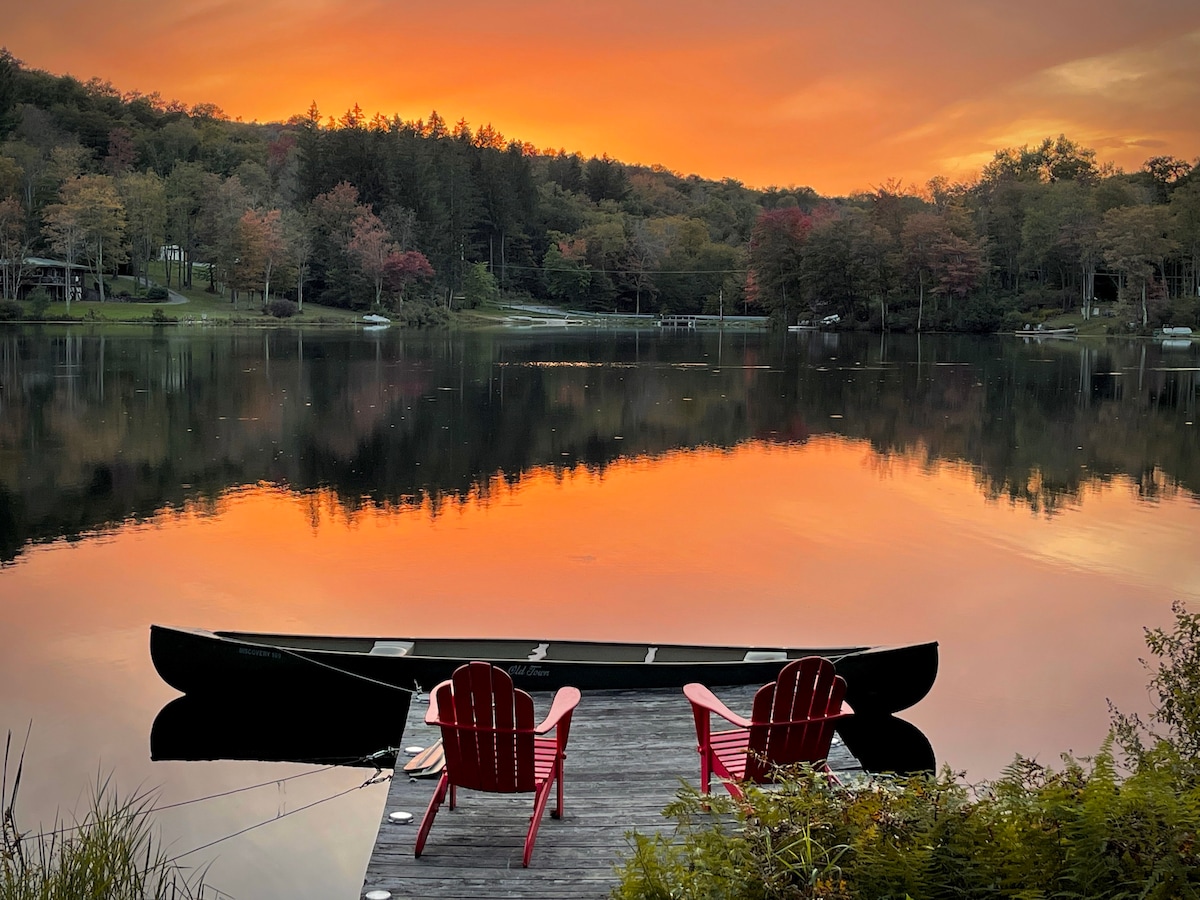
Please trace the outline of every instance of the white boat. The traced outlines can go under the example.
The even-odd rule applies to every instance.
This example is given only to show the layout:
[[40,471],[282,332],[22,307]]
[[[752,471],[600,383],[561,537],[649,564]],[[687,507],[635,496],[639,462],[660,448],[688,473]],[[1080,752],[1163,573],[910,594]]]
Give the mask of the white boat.
[[1035,328],[1027,326],[1014,332],[1017,336],[1028,337],[1062,337],[1075,336],[1078,330],[1076,326],[1070,326],[1056,327],[1048,328],[1040,325]]
[[387,325],[391,324],[391,320],[384,316],[377,314],[367,314],[362,317],[364,322],[370,325]]

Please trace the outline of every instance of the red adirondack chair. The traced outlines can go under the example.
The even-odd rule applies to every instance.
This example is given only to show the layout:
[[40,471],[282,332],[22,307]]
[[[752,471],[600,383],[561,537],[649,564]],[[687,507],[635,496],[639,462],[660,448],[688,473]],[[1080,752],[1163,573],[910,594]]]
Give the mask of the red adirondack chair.
[[[446,763],[419,829],[415,845],[415,856],[420,856],[439,807],[449,793],[450,808],[455,809],[457,787],[495,793],[534,793],[534,809],[524,847],[523,865],[528,867],[536,834],[553,785],[557,782],[557,802],[551,817],[561,818],[563,805],[563,765],[572,714],[581,697],[578,688],[563,687],[555,694],[548,716],[535,726],[533,702],[529,694],[515,688],[508,673],[485,662],[472,662],[457,669],[449,680],[438,684],[431,693],[425,722],[440,727]],[[554,737],[541,737],[554,730]]]
[[[715,772],[736,799],[744,796],[738,782],[771,783],[775,767],[808,762],[832,774],[826,763],[837,720],[853,712],[843,701],[847,684],[835,674],[834,664],[821,657],[806,657],[784,665],[776,681],[761,687],[755,694],[750,719],[732,713],[707,687],[697,683],[686,684],[684,692],[692,706],[701,761],[701,786],[704,793],[709,793],[711,777]],[[736,727],[713,732],[710,718],[713,712]]]

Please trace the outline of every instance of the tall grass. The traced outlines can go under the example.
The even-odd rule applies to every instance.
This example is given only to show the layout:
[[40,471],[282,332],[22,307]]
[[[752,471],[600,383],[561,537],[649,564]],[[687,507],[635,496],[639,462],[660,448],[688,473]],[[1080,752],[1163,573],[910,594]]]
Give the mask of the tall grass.
[[148,900],[201,900],[206,895],[202,871],[190,875],[172,861],[163,848],[151,821],[153,794],[141,792],[121,799],[108,778],[96,778],[85,815],[69,824],[57,819],[48,831],[22,832],[18,826],[16,810],[26,751],[22,749],[9,790],[12,733],[6,741],[0,798],[3,820],[0,829],[0,900]]

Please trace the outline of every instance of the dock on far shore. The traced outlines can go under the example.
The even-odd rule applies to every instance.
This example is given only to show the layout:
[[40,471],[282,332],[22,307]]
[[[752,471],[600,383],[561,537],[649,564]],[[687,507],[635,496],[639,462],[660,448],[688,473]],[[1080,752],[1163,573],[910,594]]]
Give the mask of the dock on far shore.
[[[454,812],[445,803],[439,811],[420,859],[412,855],[417,829],[436,784],[436,778],[411,779],[402,771],[403,753],[397,763],[360,895],[384,889],[396,900],[419,897],[428,900],[459,898],[540,898],[544,900],[589,900],[609,897],[617,881],[617,866],[628,851],[627,833],[671,832],[674,823],[662,816],[662,810],[675,796],[683,780],[697,786],[700,772],[691,707],[679,689],[662,690],[585,692],[572,720],[565,767],[563,820],[552,819],[549,807],[542,820],[529,868],[521,867],[524,840],[533,806],[533,794],[499,795],[460,790]],[[439,735],[423,722],[428,702],[414,697],[403,736],[404,746],[428,746]],[[715,690],[735,711],[748,712],[756,686]],[[837,740],[828,760],[835,772],[862,772],[859,764]],[[534,694],[535,714],[539,720],[549,710],[550,695]],[[388,815],[399,810],[413,814],[411,824],[392,824]]]

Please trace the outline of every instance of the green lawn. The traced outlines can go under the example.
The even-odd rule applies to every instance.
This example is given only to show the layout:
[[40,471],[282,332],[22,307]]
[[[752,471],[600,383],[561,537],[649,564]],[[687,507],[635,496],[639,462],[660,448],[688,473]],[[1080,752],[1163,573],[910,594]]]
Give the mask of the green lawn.
[[[72,302],[68,311],[67,304],[61,302],[51,303],[44,316],[50,320],[61,321],[67,318],[78,321],[99,322],[200,322],[224,324],[335,324],[360,322],[361,314],[355,311],[306,303],[303,312],[287,319],[278,319],[263,314],[257,300],[240,299],[236,306],[227,298],[207,291],[207,282],[198,279],[192,288],[172,288],[172,293],[187,298],[185,303],[165,301],[157,302],[117,300],[108,299],[104,302]],[[144,292],[144,288],[128,277],[122,276],[111,280],[117,290],[134,294]],[[151,281],[161,284],[164,280],[162,263],[150,263]]]

